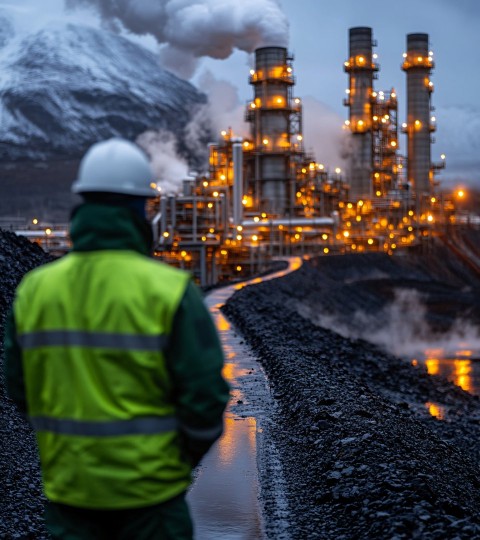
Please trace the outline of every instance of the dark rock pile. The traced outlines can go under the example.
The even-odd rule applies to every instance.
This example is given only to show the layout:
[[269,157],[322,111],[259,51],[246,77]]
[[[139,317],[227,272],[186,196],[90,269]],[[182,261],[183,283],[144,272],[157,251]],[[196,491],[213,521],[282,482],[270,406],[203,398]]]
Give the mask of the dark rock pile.
[[[368,294],[368,288],[351,286],[376,269],[376,279],[395,277],[397,285],[409,274],[412,280],[429,284],[428,271],[419,261],[407,261],[375,255],[364,258],[328,257],[307,263],[300,270],[281,279],[241,289],[227,303],[223,310],[251,344],[264,368],[279,408],[271,434],[281,460],[287,493],[289,532],[294,539],[456,539],[480,538],[480,400],[444,379],[428,375],[424,368],[393,356],[362,340],[352,340],[313,324],[299,315],[298,302],[330,302],[331,308],[348,310],[355,302],[374,311],[384,302],[381,294]],[[445,409],[444,420],[435,419],[424,405],[430,401]],[[267,531],[276,527],[268,520],[276,518],[266,515]],[[464,285],[444,282],[446,289]]]
[[[44,502],[42,493],[35,439],[29,424],[19,415],[11,401],[6,398],[3,377],[3,339],[0,343],[0,538],[5,540],[18,539],[45,539],[50,538],[43,525],[43,506]],[[18,237],[14,234],[0,230],[0,335],[3,337],[5,320],[13,299],[15,288],[25,273],[50,259],[41,248],[22,237]]]

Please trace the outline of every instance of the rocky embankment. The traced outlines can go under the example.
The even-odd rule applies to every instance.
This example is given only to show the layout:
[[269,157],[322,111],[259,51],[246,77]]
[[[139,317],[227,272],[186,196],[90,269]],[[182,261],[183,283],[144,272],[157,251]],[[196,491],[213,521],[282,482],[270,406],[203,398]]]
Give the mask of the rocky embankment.
[[[345,337],[334,331],[321,326],[322,317],[310,321],[314,313],[322,312],[330,323],[337,321],[344,331],[353,320],[352,336],[358,329],[361,318],[351,316],[358,309],[370,316],[369,323],[380,325],[398,288],[421,291],[428,321],[436,332],[446,332],[460,313],[468,313],[472,321],[480,321],[479,280],[441,248],[432,247],[428,256],[389,257],[379,254],[319,258],[306,263],[300,270],[283,278],[242,289],[227,302],[224,310],[256,352],[269,380],[278,408],[271,435],[280,457],[287,491],[289,532],[292,539],[467,539],[480,538],[480,400],[442,378],[430,376],[420,364],[393,356],[367,341]],[[429,402],[444,410],[442,420],[433,417],[426,406]],[[267,529],[276,529],[268,510],[271,505],[267,499]]]
[[[1,540],[26,539],[42,540],[50,538],[43,525],[43,500],[35,440],[32,430],[26,421],[20,416],[12,403],[5,395],[3,375],[3,339],[0,340],[0,536]],[[0,230],[0,334],[3,338],[5,320],[13,299],[15,288],[25,273],[50,259],[41,248],[22,237]]]

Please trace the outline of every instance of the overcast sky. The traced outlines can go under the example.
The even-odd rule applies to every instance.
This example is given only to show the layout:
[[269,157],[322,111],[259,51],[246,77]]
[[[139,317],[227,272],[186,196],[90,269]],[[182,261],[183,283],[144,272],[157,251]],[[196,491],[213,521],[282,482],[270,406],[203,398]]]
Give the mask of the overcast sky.
[[[441,153],[447,154],[447,170],[439,177],[446,182],[463,182],[480,186],[480,107],[478,101],[480,74],[480,0],[404,0],[395,2],[368,0],[279,0],[289,23],[289,48],[295,55],[294,67],[297,83],[295,94],[304,99],[304,114],[307,127],[306,144],[318,154],[331,154],[328,130],[341,126],[348,112],[342,104],[348,79],[342,68],[348,54],[348,28],[355,26],[371,26],[378,45],[376,49],[381,69],[375,85],[377,90],[395,88],[399,99],[399,123],[405,121],[405,74],[400,68],[406,41],[406,33],[428,32],[436,66],[432,78],[435,85],[433,100],[438,129],[435,134],[436,142],[432,151],[432,159],[437,162]],[[73,22],[100,26],[100,17],[93,10],[84,9],[66,12],[63,0],[0,0],[0,6],[14,14],[22,28],[31,30],[53,19],[67,19]],[[238,51],[226,60],[202,59],[193,78],[198,83],[207,68],[216,79],[228,79],[237,89],[239,101],[243,103],[253,95],[248,84],[248,72],[251,59],[245,52]],[[154,50],[158,48],[154,38],[135,36],[135,40]],[[101,4],[112,0],[69,0],[74,3]],[[155,5],[155,0],[143,0],[147,6]],[[405,141],[401,141],[401,151],[405,150]],[[196,0],[213,3],[220,0]],[[174,0],[183,5],[187,0]],[[233,0],[245,4],[248,0]],[[267,4],[275,0],[261,0]],[[142,5],[142,0],[136,0],[137,5]]]

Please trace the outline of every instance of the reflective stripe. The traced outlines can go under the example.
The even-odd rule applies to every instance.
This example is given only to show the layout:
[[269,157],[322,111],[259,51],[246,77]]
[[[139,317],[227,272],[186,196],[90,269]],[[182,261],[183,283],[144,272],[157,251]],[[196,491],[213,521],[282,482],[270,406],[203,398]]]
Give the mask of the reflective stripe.
[[164,335],[143,335],[114,333],[92,332],[73,330],[51,330],[21,334],[18,339],[22,348],[26,349],[45,346],[71,346],[88,347],[107,348],[125,350],[160,351],[165,349],[168,341],[168,336]]
[[37,431],[47,431],[64,435],[95,436],[110,436],[143,434],[147,435],[152,434],[157,434],[176,430],[178,426],[176,418],[172,417],[143,417],[126,420],[106,421],[85,421],[69,419],[61,419],[49,417],[30,417],[30,421],[33,427]]
[[189,427],[182,424],[180,429],[188,436],[201,440],[212,440],[218,438],[222,434],[223,430],[223,422],[213,428],[199,429]]

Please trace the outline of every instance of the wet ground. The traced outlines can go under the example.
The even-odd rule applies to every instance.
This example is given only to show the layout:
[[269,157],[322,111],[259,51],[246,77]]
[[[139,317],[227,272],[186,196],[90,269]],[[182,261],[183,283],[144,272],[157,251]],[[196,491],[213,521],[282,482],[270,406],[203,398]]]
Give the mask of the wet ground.
[[[273,449],[268,441],[264,441],[264,432],[268,431],[274,406],[263,370],[250,349],[222,313],[220,309],[235,292],[246,286],[282,276],[299,267],[302,262],[298,259],[292,259],[287,270],[213,291],[207,296],[206,301],[216,324],[225,353],[225,363],[224,374],[232,388],[230,401],[225,418],[225,430],[222,437],[201,463],[188,498],[195,525],[195,539],[200,540],[254,540],[264,538],[263,514],[259,474],[264,472],[263,462],[267,459],[265,455],[268,446],[270,467],[275,466],[272,456]],[[276,478],[277,506],[282,504],[281,472],[277,467]]]

